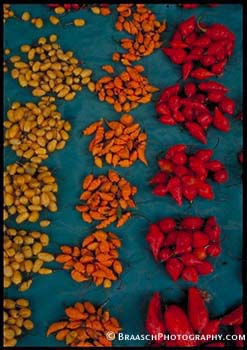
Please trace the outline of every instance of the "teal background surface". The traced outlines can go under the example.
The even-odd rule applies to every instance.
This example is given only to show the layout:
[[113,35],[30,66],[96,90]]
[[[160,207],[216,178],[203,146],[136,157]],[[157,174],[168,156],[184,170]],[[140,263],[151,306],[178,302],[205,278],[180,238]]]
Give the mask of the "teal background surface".
[[[137,204],[136,215],[119,230],[112,226],[108,229],[121,236],[123,245],[119,253],[124,265],[124,271],[120,280],[114,283],[112,289],[106,289],[86,283],[78,284],[71,279],[68,272],[60,270],[60,266],[54,264],[56,272],[48,276],[34,276],[32,287],[26,292],[20,294],[15,286],[5,290],[5,296],[13,298],[24,297],[30,299],[35,327],[32,331],[25,334],[19,339],[17,346],[64,346],[52,336],[46,337],[45,333],[50,323],[64,318],[64,308],[78,301],[89,300],[97,304],[103,304],[120,322],[124,333],[135,334],[145,333],[145,319],[148,302],[155,291],[161,292],[165,302],[181,302],[185,297],[185,292],[190,284],[181,280],[175,283],[169,278],[162,264],[156,264],[149,250],[145,237],[149,224],[148,220],[154,222],[165,216],[180,217],[190,215],[210,216],[215,215],[222,228],[222,242],[223,252],[220,257],[212,260],[215,267],[214,274],[200,278],[198,287],[209,292],[212,298],[208,305],[212,317],[219,316],[240,303],[242,295],[241,272],[242,228],[242,188],[241,169],[237,159],[237,154],[242,147],[241,122],[231,119],[232,130],[225,135],[214,129],[208,131],[208,147],[214,147],[219,142],[215,150],[214,158],[223,161],[229,171],[229,181],[221,186],[214,183],[215,200],[210,202],[197,198],[191,206],[186,200],[180,209],[170,197],[161,198],[152,196],[148,181],[157,171],[156,154],[174,144],[183,142],[192,145],[196,148],[206,148],[178,127],[164,126],[157,121],[154,104],[158,97],[158,93],[153,95],[153,101],[147,105],[142,105],[132,111],[132,115],[145,129],[148,135],[147,156],[149,167],[137,162],[129,169],[117,168],[117,171],[139,188],[135,199]],[[57,254],[61,244],[79,245],[84,237],[92,231],[95,226],[84,223],[73,207],[79,202],[82,179],[91,172],[95,174],[106,173],[109,167],[99,169],[94,166],[92,157],[87,148],[91,137],[82,137],[81,132],[88,124],[101,118],[118,119],[119,115],[106,103],[100,102],[95,94],[90,93],[85,87],[72,102],[57,101],[60,113],[73,124],[70,139],[64,150],[55,152],[44,162],[55,174],[59,185],[57,213],[43,212],[41,218],[51,220],[52,224],[42,231],[49,233],[51,242],[47,250]],[[115,31],[114,26],[117,15],[115,11],[108,17],[93,15],[89,9],[69,14],[62,21],[67,24],[71,19],[80,17],[86,19],[86,25],[80,29],[72,26],[52,26],[47,19],[52,12],[44,5],[13,5],[14,12],[19,16],[26,10],[31,12],[32,17],[42,17],[45,21],[45,27],[38,31],[32,24],[16,20],[9,20],[4,27],[4,46],[11,49],[11,54],[17,54],[20,45],[33,43],[41,36],[46,36],[52,33],[58,34],[58,40],[64,50],[73,50],[78,58],[84,62],[85,66],[94,70],[93,79],[97,79],[105,73],[99,68],[104,64],[111,64],[111,54],[121,49],[117,40],[126,35]],[[180,22],[192,15],[202,16],[206,23],[213,23],[217,22],[225,24],[235,33],[237,39],[234,54],[230,59],[223,77],[217,79],[230,89],[229,96],[236,101],[237,111],[241,110],[242,96],[242,7],[238,5],[222,5],[214,9],[203,6],[195,10],[184,10],[174,5],[151,4],[150,8],[155,12],[159,20],[167,19],[168,29],[161,37],[167,43],[173,31]],[[180,80],[180,67],[171,63],[159,49],[154,54],[141,60],[150,82],[162,89]],[[5,111],[14,100],[25,102],[39,100],[31,95],[30,89],[21,87],[6,73],[4,83]],[[10,227],[39,230],[39,224],[24,223],[19,226],[12,216],[7,223]],[[145,345],[146,341],[114,341],[115,346],[136,346]],[[6,165],[18,160],[13,152],[7,147],[4,159]],[[118,73],[122,67],[118,62],[115,66]]]

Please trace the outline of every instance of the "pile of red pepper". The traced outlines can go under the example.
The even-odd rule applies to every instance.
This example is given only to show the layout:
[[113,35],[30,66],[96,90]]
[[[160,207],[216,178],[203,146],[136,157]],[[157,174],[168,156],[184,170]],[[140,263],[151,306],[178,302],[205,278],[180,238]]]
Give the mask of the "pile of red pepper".
[[199,150],[194,153],[187,153],[187,146],[183,144],[179,144],[170,147],[162,158],[158,160],[158,165],[160,170],[149,182],[150,184],[155,186],[152,191],[154,195],[163,196],[170,194],[179,206],[181,206],[183,202],[183,197],[191,202],[198,196],[211,201],[214,197],[214,192],[212,186],[206,181],[210,178],[217,183],[223,183],[227,181],[228,177],[228,173],[223,164],[223,163],[217,160],[211,160],[214,151],[210,149],[205,149]]
[[[149,334],[153,336],[154,340],[154,345],[164,345],[168,347],[198,347],[202,345],[209,347],[224,347],[225,343],[222,341],[216,341],[212,342],[212,336],[219,334],[221,324],[222,325],[234,325],[236,334],[241,334],[241,329],[237,328],[243,321],[243,308],[241,306],[231,313],[221,319],[210,319],[210,317],[206,306],[204,297],[205,293],[194,287],[188,288],[188,295],[187,310],[174,304],[169,305],[164,308],[162,307],[160,295],[158,292],[154,294],[149,304],[146,321],[146,328]],[[166,339],[161,334],[177,336],[176,340]],[[195,335],[200,335],[200,340],[195,339]],[[189,339],[182,339],[181,335],[185,336]],[[239,342],[237,346],[244,346]]]
[[51,3],[47,5],[52,8],[61,7],[65,7],[63,8],[67,11],[74,10],[79,10],[81,7],[81,5],[77,3],[71,4],[67,4],[55,3]]
[[214,76],[218,76],[222,74],[227,63],[228,59],[232,55],[235,43],[235,35],[224,25],[218,23],[208,26],[202,23],[198,23],[194,15],[183,22],[179,24],[178,28],[169,43],[169,47],[163,49],[163,51],[170,59],[174,63],[182,66],[182,75],[184,80],[190,77],[197,79],[206,79]]
[[214,81],[205,81],[198,84],[190,82],[185,84],[182,88],[178,83],[164,89],[156,105],[156,111],[159,115],[159,121],[164,124],[171,125],[182,124],[194,138],[205,144],[207,143],[206,132],[210,126],[213,126],[220,131],[227,132],[230,130],[230,123],[224,114],[234,115],[235,106],[235,102],[227,96],[225,96],[228,90],[224,85]]
[[168,273],[173,281],[177,281],[180,277],[184,280],[195,283],[198,282],[199,275],[206,275],[212,273],[214,269],[211,263],[206,260],[207,257],[215,257],[221,254],[221,250],[220,239],[221,229],[217,222],[215,217],[209,217],[207,220],[200,217],[186,217],[180,221],[167,217],[154,224],[150,225],[146,239],[150,247],[155,260],[163,262]]
[[[185,9],[194,9],[199,7],[200,5],[201,4],[191,3],[187,3],[185,4],[181,4],[180,6]],[[206,5],[212,8],[214,8],[220,5],[211,3],[208,4]]]

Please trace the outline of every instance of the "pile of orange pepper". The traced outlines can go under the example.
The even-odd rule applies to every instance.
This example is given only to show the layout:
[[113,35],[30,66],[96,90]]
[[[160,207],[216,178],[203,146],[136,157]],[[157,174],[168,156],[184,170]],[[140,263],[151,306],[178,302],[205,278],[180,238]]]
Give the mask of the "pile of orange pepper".
[[141,65],[137,65],[133,67],[128,67],[117,76],[105,76],[99,79],[96,84],[96,92],[98,93],[98,97],[100,101],[104,101],[110,104],[112,104],[116,112],[129,112],[140,104],[145,104],[151,101],[152,93],[160,90],[149,83],[148,79],[140,73],[144,71],[144,67]]
[[121,227],[131,216],[131,212],[126,209],[129,208],[135,208],[135,202],[130,198],[137,193],[137,188],[129,183],[126,179],[122,177],[115,171],[109,170],[107,175],[101,175],[95,178],[93,174],[88,175],[84,180],[82,186],[84,190],[80,197],[80,200],[84,201],[84,204],[75,206],[77,211],[81,212],[82,218],[85,222],[91,223],[95,220],[101,222],[95,226],[98,230],[106,227],[114,222],[117,222],[116,227]]
[[47,336],[53,333],[56,333],[56,340],[61,341],[65,341],[66,345],[78,347],[103,347],[112,347],[112,342],[106,338],[106,333],[109,332],[116,334],[121,330],[118,320],[110,315],[108,311],[104,311],[101,307],[96,308],[93,304],[88,301],[84,302],[77,302],[72,306],[65,308],[66,317],[68,319],[52,323],[47,330]]
[[125,31],[130,34],[134,37],[133,39],[129,38],[122,38],[121,43],[122,48],[126,49],[128,53],[123,53],[119,58],[124,65],[130,65],[132,61],[137,61],[143,56],[147,56],[152,54],[154,50],[160,48],[162,44],[160,40],[160,34],[166,30],[166,22],[160,23],[156,18],[155,14],[143,4],[121,4],[117,7],[117,11],[119,15],[115,27],[119,31]]
[[147,165],[147,161],[145,155],[146,144],[147,136],[145,132],[141,132],[141,128],[139,123],[135,123],[133,117],[128,114],[121,115],[120,121],[105,121],[106,126],[104,128],[104,121],[102,120],[90,124],[83,132],[85,136],[96,134],[89,145],[89,150],[94,157],[95,165],[101,168],[103,166],[103,162],[102,158],[109,164],[114,166],[129,167],[138,159]]
[[83,241],[81,247],[60,246],[62,253],[56,257],[56,261],[64,264],[62,269],[71,270],[71,278],[77,282],[82,282],[92,280],[96,286],[103,285],[104,288],[111,288],[112,282],[118,279],[123,270],[121,262],[118,259],[119,254],[118,253],[117,248],[121,247],[121,242],[117,235],[110,232],[96,231],[95,232],[86,237]]

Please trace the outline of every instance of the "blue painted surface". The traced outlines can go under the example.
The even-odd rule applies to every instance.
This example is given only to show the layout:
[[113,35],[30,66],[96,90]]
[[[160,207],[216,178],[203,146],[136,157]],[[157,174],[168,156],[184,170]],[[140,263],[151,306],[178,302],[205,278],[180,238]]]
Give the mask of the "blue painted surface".
[[[220,186],[214,185],[216,197],[212,203],[197,198],[191,207],[187,202],[179,209],[169,197],[161,198],[153,197],[147,184],[148,180],[157,170],[155,155],[173,144],[181,142],[201,147],[200,143],[176,127],[163,126],[157,121],[153,102],[136,108],[132,114],[148,132],[148,142],[147,155],[149,166],[137,163],[130,169],[116,169],[124,176],[139,188],[136,198],[139,213],[154,221],[166,216],[178,217],[196,214],[202,216],[215,215],[223,229],[223,254],[214,260],[215,272],[208,277],[201,277],[197,286],[208,291],[213,297],[208,306],[213,317],[221,314],[240,303],[242,294],[241,279],[242,205],[241,170],[237,160],[237,152],[242,148],[241,123],[232,120],[232,131],[225,135],[212,128],[208,134],[208,146],[213,147],[221,139],[215,150],[215,158],[224,162],[231,175],[228,183]],[[109,299],[106,306],[114,316],[118,318],[125,333],[145,333],[144,323],[148,302],[154,292],[160,290],[166,302],[180,302],[189,283],[181,281],[173,283],[167,275],[163,265],[156,265],[145,241],[148,221],[137,215],[120,229],[110,228],[122,238],[123,246],[120,251],[125,268],[120,281],[116,282],[110,290],[86,284],[78,284],[72,280],[67,272],[59,271],[49,276],[35,276],[31,289],[21,295],[30,300],[35,328],[19,340],[18,346],[61,346],[62,342],[57,342],[53,336],[46,338],[45,333],[49,324],[64,317],[64,307],[80,300],[90,300],[98,305]],[[44,231],[49,233],[51,240],[50,251],[58,252],[61,244],[80,244],[81,240],[89,233],[92,227],[81,221],[80,216],[74,209],[80,195],[82,179],[92,171],[96,174],[106,172],[108,168],[96,169],[87,148],[90,138],[81,136],[81,130],[90,123],[100,118],[117,119],[118,116],[108,104],[99,102],[96,96],[90,93],[85,89],[71,102],[58,101],[59,109],[65,119],[69,119],[73,127],[70,139],[65,149],[54,153],[43,163],[55,170],[59,187],[58,198],[59,211],[54,214],[47,212],[42,213],[42,219],[50,218],[53,223]],[[85,66],[94,69],[94,79],[103,75],[100,69],[101,65],[111,63],[111,53],[120,49],[116,40],[123,35],[114,29],[116,13],[106,17],[94,15],[89,11],[66,15],[63,22],[71,22],[72,18],[83,17],[87,22],[83,28],[52,26],[47,19],[51,12],[43,5],[13,5],[14,10],[18,15],[29,9],[33,17],[39,16],[47,20],[42,30],[35,29],[32,24],[14,20],[10,20],[5,26],[4,43],[15,55],[20,44],[29,44],[41,36],[57,33],[62,47],[66,50],[74,50],[76,56],[85,62]],[[224,75],[218,80],[230,88],[229,96],[236,100],[237,109],[241,110],[242,92],[242,9],[240,5],[223,5],[214,9],[203,7],[196,10],[183,10],[174,5],[149,5],[156,14],[159,20],[167,19],[168,23],[168,31],[163,34],[163,39],[167,41],[178,23],[193,14],[203,17],[207,23],[219,22],[228,25],[237,37],[236,47]],[[145,68],[145,73],[153,84],[161,88],[174,84],[180,77],[180,68],[169,61],[160,50],[141,61]],[[20,87],[9,75],[5,73],[5,109],[9,108],[8,103],[16,100],[24,102],[38,100],[33,98],[29,89]],[[12,217],[7,225],[29,229],[39,229],[38,223],[34,224],[24,223],[18,226]],[[15,161],[16,155],[9,149],[5,151],[5,164]],[[144,345],[144,341],[115,342],[115,345],[136,346]],[[20,296],[16,288],[12,287],[5,292],[8,297],[16,298]],[[121,67],[117,63],[116,70],[121,72]]]

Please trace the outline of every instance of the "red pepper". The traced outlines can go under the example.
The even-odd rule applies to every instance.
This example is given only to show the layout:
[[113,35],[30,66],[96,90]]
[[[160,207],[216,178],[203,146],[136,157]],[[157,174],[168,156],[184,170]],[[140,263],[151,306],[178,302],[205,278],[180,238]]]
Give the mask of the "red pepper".
[[221,230],[220,226],[216,224],[215,226],[210,226],[210,227],[206,225],[206,226],[204,230],[204,234],[205,232],[208,236],[210,240],[211,241],[215,242],[219,242],[220,238]]
[[175,230],[176,226],[176,221],[172,218],[165,218],[161,220],[158,223],[159,226],[161,230],[165,233],[167,233],[171,231]]
[[226,65],[227,61],[227,59],[225,59],[220,62],[215,64],[211,67],[211,71],[213,75],[221,75],[223,73],[225,65]]
[[168,273],[172,279],[173,281],[177,281],[179,277],[180,276],[183,269],[183,264],[176,258],[171,258],[167,261],[166,265],[166,269]]
[[184,280],[188,282],[197,283],[198,281],[198,275],[197,270],[193,267],[185,267],[183,271],[182,270],[182,274],[181,276],[183,279]]
[[192,72],[194,66],[192,62],[187,62],[183,64],[182,69],[182,76],[183,80],[189,79],[187,78],[189,77],[191,72]]
[[204,67],[208,67],[211,66],[216,63],[216,58],[214,56],[210,55],[206,54],[208,55],[203,56],[200,60],[200,61]]
[[173,35],[171,40],[174,41],[172,40],[176,41],[179,40],[177,41],[182,41],[182,37],[181,33],[177,30]]
[[147,242],[148,242],[154,257],[157,262],[158,260],[158,258],[159,252],[164,243],[164,236],[162,232],[156,224],[151,224],[149,230],[149,231],[146,237]]
[[170,160],[166,159],[160,159],[159,161],[158,159],[158,164],[160,169],[163,171],[170,173],[173,172],[174,165],[173,164]]
[[[175,335],[187,335],[188,337],[194,334],[194,333],[191,326],[189,321],[184,311],[179,307],[175,305],[170,305],[166,310],[164,316],[166,326],[169,333]],[[190,347],[191,346],[196,346],[196,341],[194,340],[190,340],[176,339],[178,346]]]
[[177,121],[172,117],[168,115],[163,114],[165,115],[162,115],[159,117],[159,121],[164,124],[167,125],[168,125],[172,126],[177,124]]
[[181,104],[180,102],[181,98],[177,95],[174,95],[170,97],[168,101],[168,104],[170,108],[173,111],[171,112],[178,111],[178,108],[179,110]]
[[189,166],[193,171],[195,173],[199,175],[202,175],[207,176],[207,171],[204,164],[198,157],[194,156],[190,156],[189,161]]
[[172,231],[171,233],[170,231],[166,237],[165,242],[165,246],[170,246],[175,245],[178,233],[180,232],[178,231]]
[[215,54],[217,60],[220,61],[224,60],[226,56],[226,50],[222,47],[216,54],[216,56]]
[[173,113],[173,117],[177,122],[181,122],[185,121],[185,118],[183,114],[178,110],[179,111],[174,111]]
[[220,170],[214,173],[213,178],[215,182],[219,183],[223,183],[227,181],[228,179],[228,174],[226,170],[225,169],[221,169],[223,170]]
[[182,186],[181,181],[179,177],[173,176],[169,181],[167,185],[167,189],[168,191],[179,206],[183,205],[182,204]]
[[198,7],[200,5],[193,3],[194,4],[190,4],[186,3],[188,4],[182,4],[182,7],[185,9],[193,9]]
[[[219,102],[223,101],[225,94],[224,92],[219,91],[215,90],[217,91],[210,91],[208,94],[208,100],[215,103],[219,103]],[[221,109],[224,111],[222,107]]]
[[231,115],[235,114],[234,113],[235,107],[235,102],[231,99],[227,97],[225,97],[220,103],[219,107],[222,111]]
[[174,164],[175,163],[177,165],[184,165],[187,161],[187,157],[185,153],[183,152],[177,152],[174,156],[172,160]]
[[[196,101],[197,101],[202,104],[205,105],[207,101],[206,98],[205,94],[197,93],[194,98],[195,100]],[[194,112],[198,113],[201,111],[197,111],[197,110]]]
[[186,41],[184,42],[190,46],[191,46],[191,45],[197,38],[197,34],[194,32],[191,33],[191,34],[186,37],[184,41]]
[[177,95],[180,91],[180,85],[178,84],[174,84],[176,85],[173,85],[164,89],[162,92],[162,93],[159,99],[160,102],[164,102],[168,101],[169,97],[175,95]]
[[193,100],[189,98],[183,98],[185,99],[181,99],[181,104],[192,108],[195,110],[197,110],[203,113],[204,111],[204,113],[208,113],[209,112],[207,108],[204,104],[198,101]]
[[195,332],[197,332],[201,333],[201,332],[205,327],[208,323],[209,318],[208,316],[208,312],[204,301],[199,290],[200,289],[198,289],[194,287],[190,287],[188,291],[188,316],[191,324]]
[[210,81],[206,82],[200,82],[198,86],[200,90],[208,92],[213,91],[221,91],[225,93],[229,92],[228,91],[228,89],[223,85],[217,82],[213,81]]
[[243,305],[241,305],[235,309],[231,312],[223,317],[221,320],[221,324],[226,326],[230,326],[241,325],[243,322]]
[[218,170],[224,169],[224,167],[223,163],[217,160],[212,160],[208,161],[205,165],[205,167],[209,170],[213,172],[220,171]]
[[198,272],[200,275],[204,275],[211,274],[214,270],[214,269],[211,263],[207,261],[202,261],[202,263],[198,265],[196,265],[196,268]]
[[183,188],[183,195],[187,200],[191,202],[196,198],[197,194],[197,190],[192,186],[188,186],[184,185]]
[[207,144],[207,139],[203,129],[199,124],[192,122],[187,122],[186,121],[185,126],[191,135],[200,141],[204,144]]
[[191,121],[193,120],[193,116],[194,116],[193,110],[191,105],[186,105],[188,106],[185,106],[182,110],[183,115],[185,116],[186,120]]
[[197,48],[193,48],[189,54],[187,56],[185,60],[185,62],[197,61],[201,59],[202,55],[204,50],[202,48],[196,47]]
[[215,216],[211,216],[207,219],[206,223],[205,228],[211,227],[215,227],[217,224],[216,218]]
[[215,257],[220,255],[221,253],[221,248],[219,244],[211,244],[207,247],[206,251],[209,256]]
[[183,254],[180,259],[181,259],[182,263],[186,266],[194,266],[201,263],[201,261],[192,253],[185,253],[187,254]]
[[[160,293],[156,292],[150,301],[148,308],[146,322],[146,330],[147,330],[149,334],[156,336],[158,339],[157,335],[160,333],[164,334],[165,332],[165,325],[163,316],[161,310],[161,306]],[[163,338],[155,340],[157,344],[159,344],[163,342]]]
[[227,56],[232,56],[234,48],[235,41],[229,41],[227,42],[225,47]]
[[159,260],[163,261],[161,262],[166,262],[173,254],[172,250],[168,248],[163,248],[159,253]]
[[206,48],[210,45],[211,41],[211,40],[208,36],[204,34],[205,35],[202,35],[196,40],[192,43],[192,47],[195,47]]
[[165,172],[161,171],[157,173],[149,182],[149,184],[163,184],[167,182],[169,175]]
[[72,5],[70,4],[65,4],[63,5],[66,10],[70,10]]
[[156,105],[155,109],[156,107],[156,112],[159,114],[166,115],[170,117],[171,117],[171,112],[169,108],[166,103],[162,102],[160,102]]
[[226,132],[228,132],[230,129],[230,123],[228,119],[221,113],[218,107],[215,107],[214,114],[213,123],[214,127],[221,131]]
[[199,186],[198,187],[198,195],[205,199],[210,200],[214,199],[214,193],[212,188],[213,187],[208,184],[204,182],[201,182]]
[[50,4],[48,4],[48,6],[54,8],[60,6],[59,2],[58,4],[56,3],[57,4],[52,3]]
[[196,248],[193,252],[193,253],[197,259],[202,261],[203,260],[207,257],[206,250],[206,248],[204,247],[200,247],[202,248]]
[[153,188],[152,193],[159,196],[164,196],[166,195],[168,191],[166,185],[160,184],[159,184],[154,187],[156,188]]
[[191,251],[192,238],[190,233],[189,233],[185,231],[179,231],[178,235],[177,236],[176,243],[176,247],[174,253],[177,254],[181,254],[186,253]]
[[193,83],[186,83],[184,86],[184,91],[186,96],[190,98],[194,96],[196,93],[196,85]]
[[183,219],[180,224],[180,227],[186,230],[195,231],[196,229],[196,231],[200,230],[204,222],[204,220],[200,217],[190,216]]
[[191,77],[196,79],[203,80],[214,76],[215,75],[214,72],[211,72],[206,69],[202,68],[198,68],[194,70],[193,70],[191,74]]
[[192,244],[194,248],[197,248],[206,246],[209,242],[209,237],[205,234],[200,231],[197,231],[193,233],[193,240]]
[[184,175],[188,174],[188,170],[187,167],[186,167],[182,165],[177,165],[179,166],[175,166],[174,169],[174,174],[180,177],[184,176]]
[[207,130],[210,125],[211,125],[213,121],[213,117],[209,114],[205,114],[207,113],[203,114],[202,114],[197,117],[197,120],[200,125],[201,125],[204,130]]
[[206,162],[210,160],[213,155],[213,151],[211,149],[208,149],[204,150],[200,150],[195,153],[195,157],[196,157],[203,161],[204,162]]
[[207,35],[214,41],[229,39],[231,40],[233,38],[234,34],[230,32],[226,26],[217,23],[210,26],[207,30]]
[[179,144],[172,146],[166,151],[166,156],[164,157],[168,160],[172,159],[177,152],[185,152],[186,150],[186,145],[182,144]]
[[[201,334],[201,335],[208,336],[212,336],[218,334],[219,331],[220,321],[216,319],[217,320],[210,320],[202,331]],[[206,341],[201,341],[201,343],[207,342],[210,340],[204,340]]]
[[183,22],[178,26],[178,30],[179,30],[183,37],[185,37],[194,32],[196,25],[196,19],[194,15]]
[[187,52],[183,49],[166,48],[162,48],[163,52],[169,57],[174,64],[182,64],[184,61],[187,55]]
[[[241,326],[237,325],[235,325],[234,328],[234,334],[239,336],[243,336],[243,330]],[[236,339],[235,342],[236,347],[238,347],[243,348],[244,344],[243,340],[239,339]]]
[[188,44],[181,40],[174,40],[174,39],[170,41],[169,44],[171,47],[176,49],[181,48],[179,49],[187,48],[188,46]]

